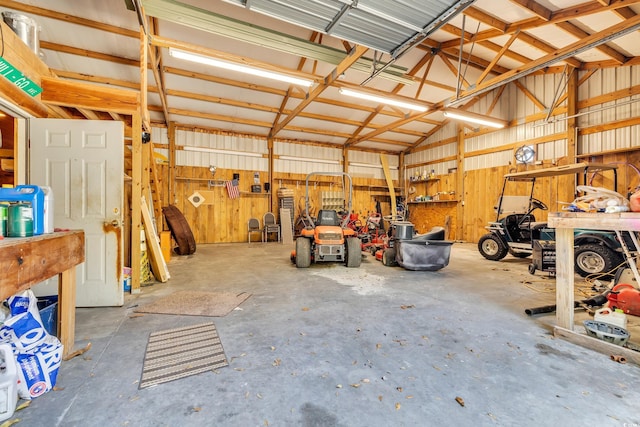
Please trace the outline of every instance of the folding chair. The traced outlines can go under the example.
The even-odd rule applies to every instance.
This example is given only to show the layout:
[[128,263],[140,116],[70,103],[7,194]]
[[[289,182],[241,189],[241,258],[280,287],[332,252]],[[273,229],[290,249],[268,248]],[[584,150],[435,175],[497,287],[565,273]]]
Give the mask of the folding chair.
[[277,241],[280,242],[280,225],[276,223],[275,214],[268,212],[263,215],[263,241],[268,242],[268,238],[269,234],[273,233],[277,233]]
[[258,219],[256,218],[250,218],[248,221],[248,242],[250,245],[251,241],[251,233],[259,233],[262,237],[262,241],[264,241],[264,237],[262,234],[262,228],[260,227],[260,223]]

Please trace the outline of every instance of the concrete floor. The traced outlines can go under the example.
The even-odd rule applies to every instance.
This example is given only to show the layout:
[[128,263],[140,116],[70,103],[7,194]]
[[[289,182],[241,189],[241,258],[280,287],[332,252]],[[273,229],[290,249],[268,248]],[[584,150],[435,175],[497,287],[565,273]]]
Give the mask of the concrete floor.
[[[171,280],[143,288],[140,295],[127,295],[125,307],[77,309],[76,349],[92,342],[90,351],[62,364],[56,389],[32,401],[29,407],[14,414],[26,426],[417,426],[430,425],[640,426],[640,367],[615,363],[607,356],[553,337],[549,332],[555,316],[526,317],[524,308],[555,303],[554,281],[539,273],[534,277],[527,273],[528,260],[509,257],[500,262],[485,261],[473,244],[455,243],[449,266],[437,272],[416,272],[381,265],[368,254],[358,270],[335,264],[318,264],[299,270],[289,262],[290,246],[276,243],[200,245],[193,256],[173,257],[169,264]],[[139,391],[138,386],[147,339],[150,332],[205,322],[214,321],[230,366]],[[253,295],[229,315],[218,318],[149,314],[133,317],[134,307],[183,289],[246,292]]]

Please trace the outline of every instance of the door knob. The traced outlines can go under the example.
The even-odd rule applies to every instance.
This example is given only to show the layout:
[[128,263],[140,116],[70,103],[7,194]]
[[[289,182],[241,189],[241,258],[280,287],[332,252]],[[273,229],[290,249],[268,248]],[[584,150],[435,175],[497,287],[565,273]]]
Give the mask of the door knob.
[[104,224],[106,227],[111,226],[118,228],[120,225],[118,220],[116,219],[115,219],[110,222],[105,221]]

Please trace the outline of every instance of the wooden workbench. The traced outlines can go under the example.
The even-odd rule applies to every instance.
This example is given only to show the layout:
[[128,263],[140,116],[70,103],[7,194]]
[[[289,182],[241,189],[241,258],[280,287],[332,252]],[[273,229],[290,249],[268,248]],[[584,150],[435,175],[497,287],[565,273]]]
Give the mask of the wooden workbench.
[[84,230],[59,232],[24,238],[6,238],[0,241],[0,297],[0,301],[58,274],[58,337],[64,346],[63,357],[69,355],[73,350],[75,338],[75,306],[76,292],[75,267],[85,261],[84,238]]
[[548,226],[556,229],[556,325],[554,329],[554,334],[573,342],[609,355],[624,355],[628,360],[640,365],[640,353],[585,335],[580,334],[574,331],[574,235],[574,228],[594,229],[601,230],[640,231],[640,213],[613,213],[551,212],[547,218]]

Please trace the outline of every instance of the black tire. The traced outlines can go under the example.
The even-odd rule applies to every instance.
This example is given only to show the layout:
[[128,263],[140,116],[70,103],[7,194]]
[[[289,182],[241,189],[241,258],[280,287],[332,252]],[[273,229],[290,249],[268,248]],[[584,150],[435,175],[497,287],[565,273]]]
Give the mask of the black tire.
[[616,271],[612,271],[622,262],[622,258],[618,253],[605,246],[591,243],[576,247],[575,252],[575,272],[584,277],[591,275],[603,275],[602,278],[613,278]]
[[361,242],[359,238],[356,237],[346,238],[346,267],[353,268],[360,267],[362,256]]
[[311,243],[309,239],[305,237],[298,237],[296,240],[296,268],[308,268],[311,263]]
[[532,253],[524,252],[520,252],[510,251],[509,253],[513,256],[517,258],[525,258],[530,256],[531,254]]
[[500,260],[506,256],[508,252],[508,248],[501,238],[493,233],[488,233],[481,237],[478,243],[478,249],[482,256],[489,260],[495,261]]
[[386,266],[395,266],[397,265],[396,258],[396,249],[392,248],[388,248],[383,250],[382,257],[382,264]]
[[189,255],[195,253],[196,249],[196,244],[194,236],[188,223],[181,211],[175,205],[171,205],[161,208],[169,229],[177,245],[173,250],[177,255]]
[[528,267],[528,272],[532,275],[534,275],[536,271],[536,267],[535,264],[531,263]]

